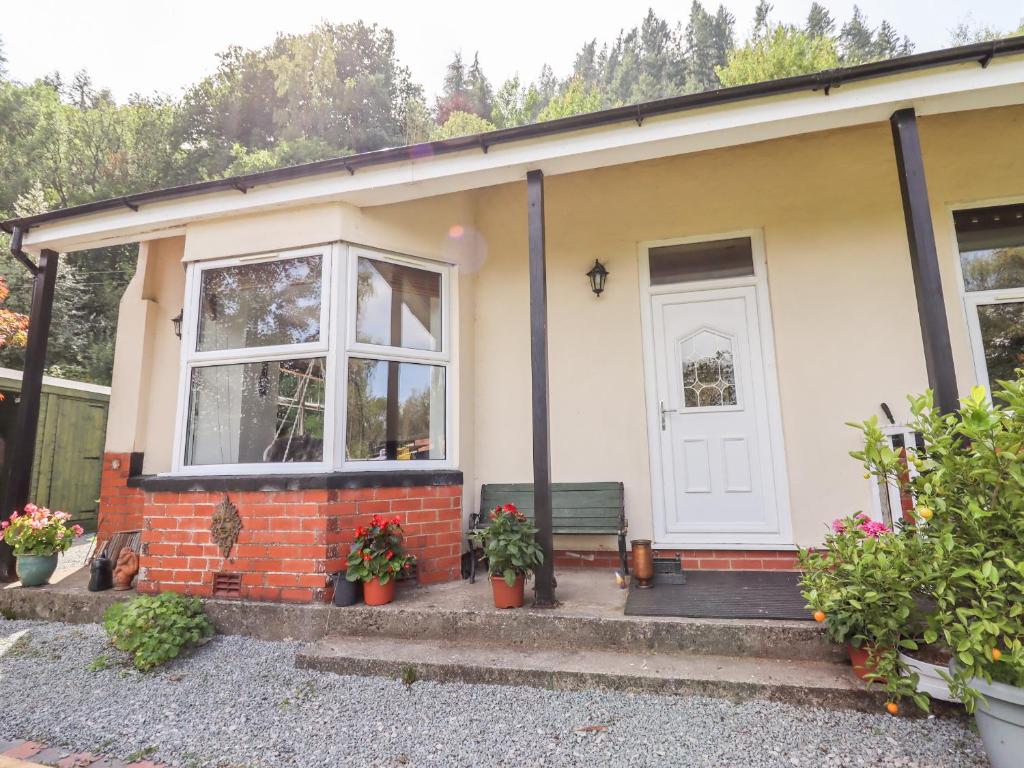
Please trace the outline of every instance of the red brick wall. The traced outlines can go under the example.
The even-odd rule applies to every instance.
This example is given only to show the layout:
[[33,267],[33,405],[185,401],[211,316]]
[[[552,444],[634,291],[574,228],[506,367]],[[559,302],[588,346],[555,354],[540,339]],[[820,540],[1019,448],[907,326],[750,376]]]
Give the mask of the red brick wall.
[[126,530],[137,530],[143,528],[143,516],[144,494],[140,489],[128,487],[127,482],[130,470],[131,453],[105,453],[101,481],[97,536],[101,541],[109,538],[114,532]]
[[460,486],[428,486],[372,489],[232,492],[227,494],[238,509],[243,526],[228,559],[223,558],[210,533],[211,515],[225,494],[217,492],[164,492],[146,493],[139,590],[146,591],[172,590],[202,596],[212,595],[214,573],[222,571],[241,574],[241,598],[277,601],[305,602],[331,599],[326,576],[343,568],[356,526],[367,526],[373,514],[398,515],[402,520],[407,551],[417,556],[419,583],[436,583],[460,578],[462,513]]
[[328,574],[343,569],[356,526],[367,526],[373,514],[401,517],[407,550],[417,557],[417,576],[419,583],[436,583],[460,578],[462,531],[462,486],[435,486],[316,490],[227,492],[243,523],[237,542],[225,560],[211,538],[210,525],[215,506],[225,497],[223,492],[148,492],[128,486],[131,455],[108,452],[104,458],[98,527],[101,540],[116,531],[143,529],[138,590],[148,592],[170,590],[202,596],[212,595],[215,572],[240,574],[242,598],[302,602],[331,599]]
[[[656,557],[682,556],[682,568],[693,570],[796,570],[798,566],[796,552],[777,550],[705,550],[686,549],[682,550],[655,550]],[[585,568],[589,567],[614,569],[619,567],[619,556],[617,551],[590,551],[556,550],[555,567],[570,568]]]

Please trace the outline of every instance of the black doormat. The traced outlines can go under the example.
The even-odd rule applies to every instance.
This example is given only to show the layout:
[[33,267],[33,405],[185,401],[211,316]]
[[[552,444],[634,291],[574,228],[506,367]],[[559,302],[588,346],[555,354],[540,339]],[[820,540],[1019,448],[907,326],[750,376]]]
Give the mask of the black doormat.
[[656,578],[654,587],[647,589],[630,586],[625,609],[625,615],[642,616],[664,616],[698,618],[735,618],[791,620],[812,620],[799,589],[799,572],[722,571],[686,571],[684,584],[659,583]]

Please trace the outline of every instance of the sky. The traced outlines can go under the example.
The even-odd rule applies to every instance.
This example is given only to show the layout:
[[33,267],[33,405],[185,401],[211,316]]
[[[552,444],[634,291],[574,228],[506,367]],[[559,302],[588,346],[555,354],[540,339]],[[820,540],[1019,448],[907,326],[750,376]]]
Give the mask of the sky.
[[[35,0],[5,4],[0,29],[11,78],[26,82],[57,70],[67,77],[85,67],[97,86],[109,87],[119,101],[134,93],[180,96],[185,88],[216,69],[216,53],[233,44],[257,48],[269,44],[278,32],[304,32],[319,21],[348,22],[360,19],[389,27],[395,32],[398,56],[431,98],[439,90],[445,67],[458,49],[468,58],[479,50],[484,72],[495,86],[514,73],[533,80],[545,62],[551,64],[559,77],[569,73],[576,50],[588,39],[610,40],[623,28],[638,25],[649,7],[672,22],[685,21],[691,3],[687,0],[633,2],[629,0],[517,0],[512,3],[490,3],[479,0],[376,0],[369,2],[314,0],[91,0],[87,2]],[[1017,28],[1024,13],[1021,0],[898,0],[857,0],[873,25],[885,18],[916,42],[918,51],[946,47],[951,29],[964,20],[1005,30]],[[802,24],[812,0],[775,0],[774,20]],[[740,37],[749,32],[756,0],[724,0],[736,19]],[[841,23],[851,15],[853,3],[821,0]],[[704,0],[705,7],[712,11],[713,0]]]

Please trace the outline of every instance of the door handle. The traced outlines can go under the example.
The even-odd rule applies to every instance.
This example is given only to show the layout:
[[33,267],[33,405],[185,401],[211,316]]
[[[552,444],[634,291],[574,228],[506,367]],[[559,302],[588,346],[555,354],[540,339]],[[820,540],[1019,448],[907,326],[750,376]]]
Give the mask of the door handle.
[[666,409],[663,401],[660,401],[660,420],[661,430],[665,432],[666,426],[666,414],[673,413],[677,413],[677,409]]

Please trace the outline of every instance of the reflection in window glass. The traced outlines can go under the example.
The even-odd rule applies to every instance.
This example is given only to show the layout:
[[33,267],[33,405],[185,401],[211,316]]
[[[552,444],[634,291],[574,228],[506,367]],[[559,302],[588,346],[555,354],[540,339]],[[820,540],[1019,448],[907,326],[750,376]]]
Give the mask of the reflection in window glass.
[[969,292],[1004,289],[1024,286],[1024,205],[1008,205],[958,211],[954,213],[965,290]]
[[650,281],[652,285],[657,285],[746,276],[754,274],[751,242],[749,238],[734,238],[703,242],[654,247],[649,250]]
[[429,351],[439,351],[441,347],[441,274],[434,272],[368,258],[360,257],[358,261],[356,321],[356,342]]
[[356,358],[350,358],[348,366],[348,395],[346,429],[347,459],[355,461],[445,459],[445,371],[443,366]]
[[325,385],[325,366],[323,358],[265,361],[197,367],[192,369],[185,453],[185,465],[198,465],[279,462],[319,462],[323,460]]
[[989,380],[989,392],[994,392],[998,390],[997,380],[1016,380],[1015,368],[1024,367],[1024,302],[1008,302],[979,305],[977,309],[984,353]]
[[315,342],[320,339],[322,256],[311,256],[203,270],[202,276],[197,351],[205,351]]

